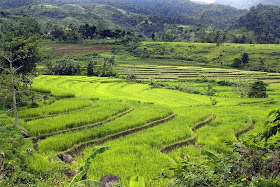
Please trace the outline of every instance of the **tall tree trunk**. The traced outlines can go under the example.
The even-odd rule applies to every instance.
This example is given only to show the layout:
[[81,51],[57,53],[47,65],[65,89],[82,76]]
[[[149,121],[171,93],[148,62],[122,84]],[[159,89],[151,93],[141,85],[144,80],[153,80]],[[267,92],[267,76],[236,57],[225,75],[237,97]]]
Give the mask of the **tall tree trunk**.
[[18,113],[17,109],[16,96],[16,90],[14,86],[14,73],[12,64],[12,60],[10,60],[10,64],[11,80],[11,88],[13,100],[13,110],[15,118],[14,126],[17,128],[18,126]]

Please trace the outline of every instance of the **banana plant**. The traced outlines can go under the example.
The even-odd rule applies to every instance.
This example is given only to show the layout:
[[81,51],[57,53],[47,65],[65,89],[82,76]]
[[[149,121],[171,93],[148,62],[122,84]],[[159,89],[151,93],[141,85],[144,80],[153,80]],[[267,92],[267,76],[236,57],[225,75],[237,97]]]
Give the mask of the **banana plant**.
[[80,173],[77,174],[73,179],[69,185],[69,187],[76,187],[84,185],[87,186],[104,186],[99,181],[93,180],[81,180],[84,175],[86,175],[90,167],[91,161],[91,159],[93,159],[98,155],[96,154],[100,154],[110,149],[110,146],[105,146],[107,147],[102,147],[93,152],[90,157],[88,157],[86,161],[84,166],[80,168]]

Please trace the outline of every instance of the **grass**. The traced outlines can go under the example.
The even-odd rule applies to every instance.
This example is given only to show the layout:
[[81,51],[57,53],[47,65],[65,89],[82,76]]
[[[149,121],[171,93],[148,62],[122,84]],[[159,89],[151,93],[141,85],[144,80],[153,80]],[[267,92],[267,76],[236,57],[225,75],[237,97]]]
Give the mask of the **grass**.
[[45,105],[45,106],[39,108],[35,108],[27,109],[19,111],[19,117],[24,119],[29,118],[43,117],[47,117],[51,115],[59,114],[68,112],[81,109],[92,106],[93,104],[92,100],[79,98],[72,98],[70,99],[58,100],[53,103],[49,105]]
[[40,152],[46,152],[54,150],[55,151],[62,151],[72,147],[73,145],[90,140],[104,137],[108,135],[112,134],[143,125],[152,121],[156,121],[157,120],[165,117],[171,113],[171,110],[165,107],[160,105],[148,104],[137,104],[133,104],[134,110],[130,113],[124,116],[113,121],[109,122],[97,127],[90,129],[86,129],[79,131],[66,133],[48,138],[39,142],[38,148]]
[[[258,44],[254,45],[246,44],[225,44],[222,54],[222,56],[218,56],[218,48],[215,44],[199,43],[167,42],[143,42],[142,45],[143,47],[147,48],[151,58],[160,59],[179,59],[183,60],[192,59],[185,62],[186,66],[189,63],[193,65],[193,62],[201,64],[212,64],[216,66],[230,66],[235,58],[241,58],[241,55],[245,52],[249,54],[250,61],[251,65],[255,62],[262,58],[264,59],[266,65],[272,68],[280,69],[280,66],[275,62],[279,61],[279,57],[277,56],[279,49],[279,45],[273,44],[266,45]],[[173,48],[173,51],[169,50]]]
[[60,131],[65,129],[77,127],[85,125],[92,124],[110,117],[118,113],[122,112],[128,108],[127,104],[119,101],[105,101],[97,101],[95,104],[96,107],[92,108],[82,111],[74,112],[70,114],[61,115],[53,117],[35,120],[27,122],[24,127],[31,134],[29,135],[35,136]]

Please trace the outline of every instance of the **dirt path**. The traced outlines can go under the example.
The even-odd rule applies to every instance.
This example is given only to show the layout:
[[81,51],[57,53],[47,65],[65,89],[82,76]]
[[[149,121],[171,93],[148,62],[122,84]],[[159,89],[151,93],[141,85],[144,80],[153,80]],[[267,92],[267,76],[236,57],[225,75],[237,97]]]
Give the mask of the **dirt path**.
[[82,46],[77,46],[77,48],[61,49],[58,48],[58,49],[55,48],[53,53],[57,55],[70,54],[85,52],[96,51],[108,51],[112,49],[112,47],[108,46],[98,46],[88,47],[84,46],[80,45]]

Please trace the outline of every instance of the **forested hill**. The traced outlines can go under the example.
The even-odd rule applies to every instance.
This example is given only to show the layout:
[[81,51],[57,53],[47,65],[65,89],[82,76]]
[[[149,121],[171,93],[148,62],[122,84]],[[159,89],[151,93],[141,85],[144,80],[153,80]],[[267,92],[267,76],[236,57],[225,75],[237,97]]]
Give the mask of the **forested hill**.
[[79,26],[87,23],[93,25],[98,25],[109,28],[116,28],[120,27],[125,28],[131,28],[137,25],[142,21],[149,17],[139,15],[109,6],[103,5],[85,5],[69,4],[59,5],[37,4],[39,5],[34,5],[23,7],[9,11],[10,13],[18,15],[35,17],[36,18],[43,20],[47,22],[49,21],[56,24],[65,26],[69,26],[70,24],[74,26]]
[[38,0],[0,0],[0,9],[4,10],[12,8],[17,8],[19,7],[28,5],[33,4],[38,2]]
[[216,0],[214,3],[216,4],[229,5],[236,8],[243,9],[248,9],[259,4],[271,5],[275,5],[280,6],[280,1],[278,0]]
[[270,33],[270,37],[274,37],[272,35],[279,38],[280,36],[280,8],[279,6],[265,5],[259,5],[251,8],[249,13],[244,16],[241,17],[233,28],[240,28],[244,27],[255,32],[256,34],[261,35],[269,35]]
[[233,8],[229,6],[219,5],[211,5],[201,4],[195,3],[189,0],[156,0],[124,0],[120,1],[114,0],[44,0],[45,2],[49,3],[60,2],[69,3],[92,4],[103,4],[112,6],[123,9],[127,11],[133,12],[139,14],[152,15],[156,15],[170,18],[171,17],[179,20],[173,24],[183,24],[183,20],[189,19],[188,23],[194,25],[207,25],[216,28],[224,29],[230,27],[232,23],[247,12],[246,10],[240,10]]
[[55,24],[61,27],[69,27],[69,25],[76,27],[86,24],[98,26],[100,28],[118,29],[117,28],[123,29],[126,31],[142,33],[151,38],[152,33],[159,33],[164,32],[168,25],[174,25],[175,22],[188,24],[190,20],[186,19],[182,19],[178,20],[174,18],[166,18],[161,16],[151,15],[143,15],[137,14],[127,11],[110,6],[97,4],[86,5],[76,4],[64,4],[60,5],[40,4],[36,4],[38,5],[33,5],[21,7],[16,9],[11,9],[8,13],[12,15],[17,15],[30,17],[34,17],[43,21],[44,27],[48,27]]
[[[153,33],[163,36],[168,31],[176,29],[178,25],[185,25],[197,26],[197,28],[209,29],[209,31],[216,29],[240,29],[245,28],[253,32],[258,36],[254,40],[260,41],[269,40],[264,42],[271,43],[274,37],[280,38],[280,7],[269,5],[259,5],[250,9],[250,11],[236,9],[229,6],[217,5],[212,4],[210,5],[194,3],[188,0],[160,0],[156,1],[150,0],[94,0],[28,0],[24,1],[14,0],[2,0],[0,4],[5,11],[5,7],[20,7],[18,8],[10,8],[7,12],[12,15],[28,16],[38,18],[46,23],[54,23],[62,26],[66,28],[70,25],[78,27],[85,24],[94,25],[105,28],[114,29],[119,28],[145,35],[150,38]],[[39,2],[47,2],[50,4],[39,4]]]

